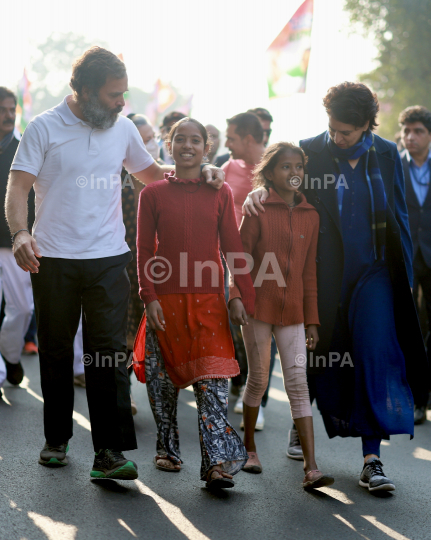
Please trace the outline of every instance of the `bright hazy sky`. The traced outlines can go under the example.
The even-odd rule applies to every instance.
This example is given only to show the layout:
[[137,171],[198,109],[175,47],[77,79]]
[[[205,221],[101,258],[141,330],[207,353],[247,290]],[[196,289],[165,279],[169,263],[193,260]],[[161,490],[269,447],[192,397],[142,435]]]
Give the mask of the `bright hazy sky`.
[[83,34],[95,44],[102,39],[115,54],[122,53],[128,70],[129,84],[145,91],[151,91],[157,78],[172,82],[185,94],[194,94],[192,115],[203,123],[212,123],[224,131],[226,118],[252,107],[261,106],[268,107],[275,119],[271,141],[284,140],[297,141],[301,138],[315,135],[326,129],[326,118],[321,102],[328,87],[344,80],[356,80],[357,75],[371,70],[376,52],[372,43],[351,32],[348,16],[343,10],[344,0],[315,0],[314,20],[307,92],[280,100],[268,100],[264,56],[266,49],[294,13],[303,0],[182,0],[129,0],[122,2],[107,0],[74,0],[66,3],[62,0],[22,0],[19,4],[19,16],[3,25],[0,34],[0,48],[2,55],[0,66],[0,84],[15,88],[25,66],[31,72],[30,59],[38,43],[42,43],[53,31]]

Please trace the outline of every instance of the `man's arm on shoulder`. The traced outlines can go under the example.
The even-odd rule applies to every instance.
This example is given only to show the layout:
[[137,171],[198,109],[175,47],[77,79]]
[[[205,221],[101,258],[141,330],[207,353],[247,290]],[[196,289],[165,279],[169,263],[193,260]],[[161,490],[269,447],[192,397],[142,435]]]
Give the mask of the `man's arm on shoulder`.
[[33,273],[38,273],[39,263],[36,258],[41,256],[36,242],[29,232],[25,232],[28,226],[28,209],[27,204],[29,192],[35,182],[36,176],[30,173],[19,170],[12,170],[8,181],[5,204],[6,218],[12,235],[18,231],[21,231],[14,237],[13,250],[17,264],[25,271],[29,271]]
[[147,185],[156,181],[164,179],[164,172],[169,173],[173,168],[173,166],[166,165],[160,166],[157,162],[153,162],[150,166],[143,170],[133,173],[133,177],[134,176],[141,182]]
[[[134,172],[133,174],[139,181],[145,184],[149,184],[156,181],[164,179],[164,173],[170,173],[174,168],[174,166],[166,165],[162,166],[155,162],[154,162],[148,167],[142,171]],[[224,182],[224,172],[220,169],[209,164],[205,164],[202,170],[202,176],[208,184],[216,189],[220,189]]]

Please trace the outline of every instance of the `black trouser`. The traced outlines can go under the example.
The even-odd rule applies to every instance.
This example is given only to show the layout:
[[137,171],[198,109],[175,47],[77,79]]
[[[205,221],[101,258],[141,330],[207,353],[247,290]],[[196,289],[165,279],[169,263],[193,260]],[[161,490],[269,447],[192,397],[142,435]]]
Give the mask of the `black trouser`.
[[137,448],[129,394],[129,383],[126,366],[126,337],[127,313],[130,285],[125,267],[132,260],[130,252],[118,256],[95,259],[66,259],[42,257],[40,261],[39,273],[31,274],[37,323],[42,392],[44,399],[44,424],[46,440],[51,444],[59,444],[71,439],[73,432],[72,418],[74,402],[73,369],[73,343],[80,319],[81,308],[83,312],[83,335],[86,387],[93,441],[95,451],[102,449],[129,450]]
[[[420,249],[419,248],[413,262],[413,272],[414,276],[413,293],[415,303],[418,314],[420,313],[420,307],[418,304],[418,291],[419,285],[421,286],[427,314],[428,322],[427,328],[428,328],[427,336],[424,334],[424,339],[426,344],[428,361],[429,361],[431,367],[431,269],[426,264]],[[428,377],[429,383],[429,388],[431,391],[431,373]]]

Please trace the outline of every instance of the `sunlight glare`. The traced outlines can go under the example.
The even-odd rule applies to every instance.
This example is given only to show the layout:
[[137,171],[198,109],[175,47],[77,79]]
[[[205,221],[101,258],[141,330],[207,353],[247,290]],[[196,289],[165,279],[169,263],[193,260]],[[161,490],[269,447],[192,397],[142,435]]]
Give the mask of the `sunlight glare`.
[[[89,431],[91,431],[91,425],[89,421],[86,417],[79,413],[73,410],[73,418],[80,426]],[[30,395],[39,401],[43,403],[44,402],[43,398],[31,389],[29,387],[29,380],[25,375],[21,385],[20,383],[21,388],[25,389]]]
[[78,528],[75,526],[56,521],[46,516],[41,515],[34,512],[28,512],[28,515],[34,523],[46,536],[48,540],[75,540]]
[[152,498],[156,502],[160,509],[171,522],[188,540],[211,540],[195,527],[184,515],[180,508],[170,503],[158,495],[139,480],[134,480],[141,493]]
[[383,524],[378,521],[377,520],[375,516],[361,516],[372,524],[377,528],[395,540],[412,540],[394,530]]
[[431,461],[431,451],[420,447],[417,447],[414,451],[412,455],[416,458],[419,459]]
[[134,532],[122,519],[118,519],[119,524],[127,530],[130,534],[136,538],[137,538],[137,536]]
[[347,505],[354,504],[352,500],[348,498],[346,494],[339,490],[329,487],[324,487],[319,490],[325,493],[329,496],[336,499],[341,502]]

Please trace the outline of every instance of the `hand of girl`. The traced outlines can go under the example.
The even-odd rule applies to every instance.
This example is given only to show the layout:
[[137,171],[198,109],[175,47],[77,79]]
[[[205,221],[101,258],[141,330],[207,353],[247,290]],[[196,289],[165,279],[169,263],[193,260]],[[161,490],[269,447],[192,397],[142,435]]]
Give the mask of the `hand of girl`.
[[253,214],[258,216],[259,214],[256,208],[261,212],[265,212],[263,204],[269,195],[268,191],[262,187],[255,190],[248,194],[242,208],[242,213],[245,217],[245,215],[250,216]]
[[154,300],[146,306],[146,311],[147,319],[149,326],[152,330],[158,330],[165,331],[165,321],[162,309],[160,304],[158,300]]
[[230,315],[231,322],[235,325],[248,325],[246,311],[242,302],[239,298],[235,298],[230,301],[229,305]]
[[309,325],[306,331],[306,337],[307,335],[306,342],[307,348],[310,350],[314,350],[319,340],[318,334],[317,327],[316,325]]

